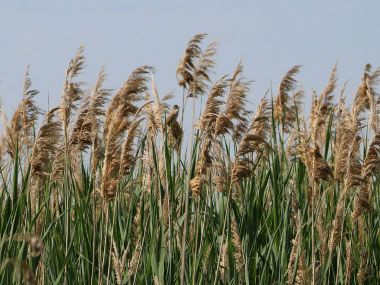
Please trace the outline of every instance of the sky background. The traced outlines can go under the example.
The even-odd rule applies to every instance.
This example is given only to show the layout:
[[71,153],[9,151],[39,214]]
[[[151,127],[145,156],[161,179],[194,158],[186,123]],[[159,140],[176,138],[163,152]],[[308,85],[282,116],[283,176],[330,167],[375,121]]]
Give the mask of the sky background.
[[0,96],[8,116],[14,111],[22,95],[23,78],[26,66],[30,64],[33,87],[41,91],[37,101],[46,109],[50,98],[50,106],[58,104],[66,66],[69,60],[81,44],[85,45],[86,67],[81,79],[92,85],[101,66],[105,65],[109,76],[105,86],[117,90],[135,67],[147,64],[155,66],[158,89],[161,95],[175,90],[179,103],[181,97],[175,74],[176,66],[188,41],[195,33],[208,32],[206,43],[216,40],[220,43],[215,78],[232,72],[237,63],[242,59],[245,67],[245,77],[255,81],[249,99],[255,107],[267,88],[276,88],[283,74],[295,64],[303,64],[303,69],[298,77],[306,92],[306,101],[310,102],[312,90],[321,91],[326,83],[333,65],[338,61],[339,89],[347,79],[350,83],[346,95],[352,97],[361,78],[364,65],[368,62],[377,67],[380,63],[380,1],[320,1],[291,0],[283,1],[170,1],[92,1],[71,0],[67,1],[17,0],[10,1],[0,0]]

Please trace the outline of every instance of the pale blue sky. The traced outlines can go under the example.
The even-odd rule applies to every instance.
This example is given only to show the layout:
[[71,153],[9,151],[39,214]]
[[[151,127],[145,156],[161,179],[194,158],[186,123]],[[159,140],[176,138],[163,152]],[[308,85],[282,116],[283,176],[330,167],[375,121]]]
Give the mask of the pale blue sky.
[[0,0],[0,94],[7,112],[14,110],[21,95],[23,77],[26,65],[30,63],[33,86],[41,91],[38,101],[46,108],[49,94],[51,105],[58,103],[66,65],[80,44],[84,44],[87,63],[82,79],[92,85],[101,66],[105,63],[109,78],[105,85],[116,90],[135,67],[146,64],[155,66],[159,91],[161,95],[174,89],[180,97],[180,90],[176,85],[175,69],[189,38],[196,33],[205,32],[209,34],[207,41],[219,40],[218,67],[216,77],[232,71],[240,59],[244,60],[246,77],[255,81],[250,97],[254,104],[270,86],[276,87],[282,75],[294,64],[304,65],[299,78],[309,97],[313,88],[319,91],[324,87],[334,62],[339,61],[339,85],[350,79],[347,95],[352,95],[361,77],[364,65],[369,62],[376,66],[380,65],[380,1],[309,1],[305,0],[269,1],[85,1],[78,0],[62,1],[41,0],[17,1]]

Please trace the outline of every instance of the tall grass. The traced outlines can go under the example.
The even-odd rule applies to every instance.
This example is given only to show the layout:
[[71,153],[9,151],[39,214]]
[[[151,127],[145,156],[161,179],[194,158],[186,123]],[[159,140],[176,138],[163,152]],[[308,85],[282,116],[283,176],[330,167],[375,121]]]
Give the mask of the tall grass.
[[[379,201],[380,135],[378,124],[379,97],[375,88],[380,75],[380,70],[366,66],[352,106],[346,106],[344,88],[339,92],[335,65],[322,94],[313,94],[312,109],[303,114],[303,95],[296,78],[302,67],[297,65],[290,69],[281,80],[276,91],[264,96],[253,113],[247,102],[252,82],[244,78],[242,62],[232,73],[212,82],[209,74],[215,69],[216,44],[212,43],[203,50],[204,33],[190,39],[177,69],[178,82],[183,92],[183,106],[170,106],[168,101],[172,96],[160,97],[155,84],[153,67],[145,66],[135,69],[120,89],[114,93],[105,87],[106,72],[102,69],[93,88],[87,92],[79,80],[85,60],[82,47],[69,63],[65,75],[60,105],[47,111],[40,127],[36,122],[43,113],[33,100],[39,91],[33,90],[28,69],[26,74],[23,98],[11,120],[6,121],[1,145],[0,236],[0,284],[168,284],[375,284],[380,277]],[[184,118],[184,108],[189,97],[193,102],[193,118]],[[206,97],[200,118],[195,117],[196,102],[202,96]],[[183,121],[194,124],[191,133],[183,132]]]

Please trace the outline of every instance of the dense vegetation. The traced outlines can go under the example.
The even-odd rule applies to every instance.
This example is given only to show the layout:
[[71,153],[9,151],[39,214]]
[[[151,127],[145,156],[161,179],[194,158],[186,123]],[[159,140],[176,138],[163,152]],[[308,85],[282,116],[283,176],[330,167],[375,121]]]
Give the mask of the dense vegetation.
[[[371,65],[367,65],[351,106],[345,104],[345,87],[337,88],[337,66],[333,68],[324,90],[319,94],[313,94],[311,110],[303,111],[303,92],[296,79],[301,66],[294,66],[282,78],[276,91],[267,93],[252,113],[248,99],[252,82],[243,77],[243,66],[240,62],[231,74],[211,83],[210,72],[214,72],[216,43],[203,47],[206,34],[198,34],[190,40],[176,70],[181,93],[172,101],[183,102],[182,106],[168,104],[174,95],[160,96],[156,88],[153,67],[145,66],[135,69],[117,93],[105,88],[106,74],[102,69],[92,89],[85,91],[79,79],[84,63],[83,48],[79,49],[66,70],[60,105],[44,113],[34,102],[37,91],[32,88],[28,69],[25,76],[23,98],[11,119],[6,121],[1,142],[0,239],[0,284],[161,284],[374,284],[380,277],[379,201],[380,135],[378,120],[379,97],[375,88],[380,75],[380,69],[372,70]],[[199,119],[195,112],[202,96],[206,97]],[[191,123],[192,130],[183,132],[184,122]],[[36,123],[43,114],[42,124]]]

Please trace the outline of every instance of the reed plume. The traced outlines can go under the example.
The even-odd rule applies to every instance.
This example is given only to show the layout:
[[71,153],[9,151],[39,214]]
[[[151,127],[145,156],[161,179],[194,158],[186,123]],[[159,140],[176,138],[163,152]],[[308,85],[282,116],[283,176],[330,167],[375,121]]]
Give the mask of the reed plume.
[[347,166],[347,170],[344,179],[344,183],[343,188],[340,193],[335,212],[335,216],[332,225],[332,229],[329,242],[329,249],[331,253],[340,241],[341,241],[343,228],[343,217],[345,210],[345,203],[346,199],[353,187],[360,187],[364,181],[361,175],[362,166],[360,163],[358,156],[359,147],[361,138],[357,136],[353,138],[351,143],[348,155]]
[[333,179],[333,173],[331,168],[325,160],[323,159],[318,146],[317,146],[309,150],[310,156],[312,160],[310,172],[312,175],[313,179],[317,182],[321,179],[322,180],[328,181]]
[[211,139],[206,139],[202,144],[200,158],[196,164],[195,177],[191,179],[190,183],[190,187],[192,191],[193,196],[198,196],[201,194],[202,186],[203,185],[208,168],[212,165],[212,159],[210,154],[211,144]]
[[354,204],[353,211],[351,217],[353,221],[354,221],[363,214],[367,211],[371,210],[370,196],[371,194],[371,177],[377,175],[380,169],[380,158],[379,153],[380,149],[380,133],[377,133],[374,137],[369,147],[364,161],[362,170],[363,182],[356,193],[354,200]]
[[79,149],[83,151],[92,146],[99,135],[100,130],[103,120],[105,116],[105,112],[104,107],[111,93],[111,89],[105,89],[103,86],[106,79],[106,75],[104,67],[100,70],[96,82],[89,95],[85,98],[78,115],[71,135],[70,143],[73,145],[79,145]]
[[305,254],[302,250],[302,243],[303,239],[302,228],[301,211],[299,208],[298,202],[295,196],[295,186],[293,182],[291,182],[290,198],[292,211],[291,216],[294,226],[293,224],[294,237],[291,242],[292,246],[289,257],[288,265],[287,270],[287,284],[310,284],[310,278],[308,270],[306,266]]
[[346,285],[350,284],[352,269],[353,262],[352,251],[352,245],[351,241],[346,240],[345,244],[346,254],[346,266],[345,273],[344,284]]
[[30,68],[28,65],[27,67],[24,78],[23,96],[22,100],[18,106],[12,117],[10,124],[6,126],[6,135],[5,139],[6,145],[6,149],[9,155],[13,158],[15,157],[16,149],[17,147],[21,155],[25,151],[27,155],[34,142],[34,129],[35,123],[40,115],[42,114],[42,111],[36,104],[34,97],[39,94],[39,90],[31,89],[32,83],[30,76]]
[[213,181],[213,187],[216,192],[224,192],[227,190],[230,183],[229,179],[231,178],[230,169],[231,162],[228,156],[224,151],[223,147],[220,142],[216,141],[213,146],[213,159],[212,163]]
[[212,87],[208,95],[204,111],[202,113],[199,122],[199,128],[203,133],[205,135],[211,137],[214,131],[215,125],[218,115],[220,112],[221,104],[223,104],[223,100],[218,99],[224,96],[226,91],[227,85],[227,80],[226,76],[224,76],[216,82]]
[[232,219],[231,224],[231,241],[234,248],[233,252],[234,260],[235,258],[236,270],[241,273],[243,272],[245,263],[243,251],[238,225],[236,219]]
[[39,201],[42,194],[44,180],[49,177],[53,159],[58,150],[57,147],[62,138],[62,126],[57,113],[60,112],[60,108],[54,108],[47,113],[37,135],[33,146],[30,160],[31,170],[30,194],[31,206],[31,210],[33,214],[36,214],[36,210],[39,205]]
[[116,190],[119,180],[119,171],[121,167],[121,163],[120,159],[122,152],[122,143],[125,133],[133,122],[133,118],[140,109],[134,104],[143,99],[142,95],[147,89],[146,83],[147,79],[147,75],[152,68],[145,65],[134,70],[122,87],[113,98],[107,111],[104,134],[105,151],[103,165],[101,187],[101,192],[104,198],[107,200],[113,199],[116,194]]
[[356,135],[358,128],[357,124],[353,123],[351,115],[349,114],[347,110],[342,110],[342,114],[340,115],[340,119],[336,126],[336,131],[335,142],[333,150],[334,156],[334,177],[337,181],[342,182],[345,175],[347,171],[347,162],[350,149],[350,144],[352,140]]
[[94,175],[100,160],[103,158],[103,148],[101,136],[102,136],[102,127],[104,123],[105,113],[104,107],[111,93],[111,89],[104,88],[104,83],[107,77],[104,67],[102,67],[99,73],[95,84],[91,90],[90,94],[85,98],[71,133],[70,142],[71,146],[76,146],[81,152],[91,147],[91,166],[92,172]]
[[120,160],[121,160],[120,165],[120,169],[119,173],[120,177],[122,177],[131,173],[132,167],[133,167],[135,163],[134,146],[134,142],[138,136],[140,132],[140,125],[142,121],[142,119],[137,119],[133,121],[128,129],[128,134],[123,144]]
[[372,67],[370,64],[366,64],[363,75],[361,83],[358,88],[354,100],[354,104],[357,115],[367,110],[371,111],[370,112],[369,123],[372,128],[375,132],[377,131],[378,111],[379,96],[374,87],[379,83],[380,73],[380,67],[372,72]]
[[248,177],[252,174],[250,166],[252,163],[252,159],[247,157],[246,155],[256,152],[259,153],[263,151],[264,147],[268,147],[268,144],[266,140],[270,128],[268,123],[269,121],[267,105],[267,100],[263,98],[253,119],[245,134],[243,136],[239,144],[237,149],[236,158],[232,168],[232,183],[238,182],[242,178]]
[[194,80],[194,76],[193,74],[195,65],[195,61],[200,57],[201,53],[201,49],[200,45],[207,34],[197,34],[192,37],[188,43],[184,53],[177,67],[176,72],[179,86],[183,87],[187,90]]
[[117,285],[122,285],[123,283],[123,279],[126,268],[127,262],[127,255],[129,251],[129,246],[126,247],[123,252],[121,258],[120,256],[117,248],[116,243],[113,239],[112,241],[112,254],[111,252],[113,269],[115,273],[116,281]]
[[[244,132],[246,131],[248,123],[247,116],[250,113],[244,109],[247,102],[247,95],[250,89],[251,82],[242,77],[243,67],[242,62],[239,62],[238,66],[235,69],[232,76],[229,80],[229,89],[228,93],[225,107],[224,112],[220,112],[215,123],[215,136],[221,135],[235,131],[233,136],[236,140],[240,140]],[[234,129],[234,121],[236,121],[237,126]]]
[[68,155],[69,140],[68,133],[68,129],[71,117],[73,111],[77,109],[77,102],[81,100],[83,96],[83,91],[81,87],[82,83],[75,80],[76,79],[84,67],[85,58],[83,54],[84,50],[82,45],[77,51],[75,55],[70,61],[66,70],[64,84],[61,97],[61,104],[60,109],[62,118],[63,130],[64,131],[66,155]]
[[275,120],[281,122],[283,132],[289,132],[293,125],[296,119],[296,114],[294,108],[291,107],[291,97],[289,93],[295,89],[297,81],[294,77],[300,72],[301,65],[295,65],[284,75],[278,88],[278,92],[277,96],[275,100],[274,109],[274,116]]
[[211,81],[209,72],[216,66],[215,62],[213,58],[217,51],[217,43],[212,41],[206,48],[199,56],[199,59],[195,66],[194,65],[193,76],[192,74],[193,79],[191,82],[189,87],[190,89],[189,97],[198,97],[198,95],[204,95],[208,87],[208,82]]
[[330,74],[329,80],[327,85],[322,92],[318,98],[314,96],[312,104],[311,115],[310,113],[311,123],[311,131],[312,141],[320,145],[324,145],[327,120],[332,113],[334,107],[333,102],[334,97],[333,93],[336,87],[337,79],[337,64],[335,64]]

